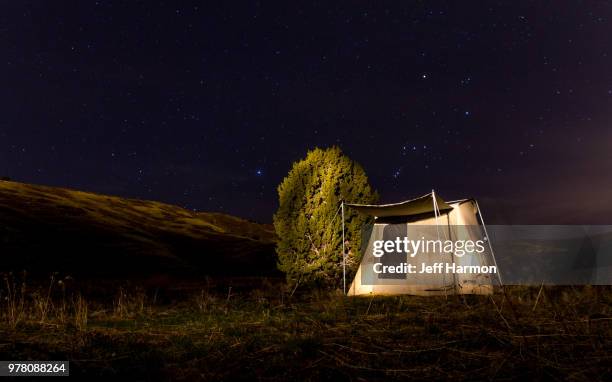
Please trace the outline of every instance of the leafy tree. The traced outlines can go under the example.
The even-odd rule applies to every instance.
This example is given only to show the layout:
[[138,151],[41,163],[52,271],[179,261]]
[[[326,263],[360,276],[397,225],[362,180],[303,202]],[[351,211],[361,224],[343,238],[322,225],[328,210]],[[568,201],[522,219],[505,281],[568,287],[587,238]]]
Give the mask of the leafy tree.
[[[379,197],[372,188],[362,167],[342,153],[338,146],[326,149],[317,148],[308,152],[306,158],[295,163],[287,176],[278,187],[279,199],[279,207],[274,217],[274,226],[279,239],[276,250],[278,257],[278,268],[286,274],[288,282],[295,288],[299,285],[306,285],[336,288],[342,286],[342,224],[339,208],[343,199],[346,203],[375,203]],[[360,261],[360,251],[362,227],[368,219],[345,206],[345,243],[347,254],[347,285],[350,281]]]

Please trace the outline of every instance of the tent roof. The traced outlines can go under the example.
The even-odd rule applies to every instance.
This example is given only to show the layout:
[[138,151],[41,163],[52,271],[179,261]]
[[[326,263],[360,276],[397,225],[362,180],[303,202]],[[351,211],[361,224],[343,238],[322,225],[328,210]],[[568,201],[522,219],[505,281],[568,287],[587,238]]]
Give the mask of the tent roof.
[[[430,193],[414,199],[392,204],[375,205],[353,204],[345,204],[355,209],[361,213],[377,217],[411,216],[434,212],[433,197],[433,193]],[[435,196],[439,211],[442,212],[454,209],[437,195]]]

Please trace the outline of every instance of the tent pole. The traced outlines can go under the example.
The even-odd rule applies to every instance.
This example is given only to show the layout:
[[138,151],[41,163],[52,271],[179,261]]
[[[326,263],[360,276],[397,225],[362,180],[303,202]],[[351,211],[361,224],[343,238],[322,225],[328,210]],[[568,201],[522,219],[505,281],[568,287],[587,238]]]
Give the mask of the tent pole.
[[434,214],[435,218],[436,228],[438,239],[439,241],[440,239],[439,226],[437,209],[436,206],[436,199],[435,192],[432,188],[432,199]]
[[342,201],[341,203],[341,207],[342,229],[342,244],[343,266],[343,291],[346,296],[346,263],[345,242],[345,224],[344,205],[344,201]]
[[[459,288],[460,286],[458,282],[457,277],[455,273],[453,273],[453,283],[455,291],[455,294],[459,294]],[[447,213],[447,217],[448,237],[449,240],[452,240],[451,226],[450,223],[450,213]],[[452,259],[452,263],[455,264],[455,254],[454,251],[451,257]]]
[[498,267],[492,246],[483,218],[482,214],[477,201],[475,201],[476,203],[477,211],[481,221],[485,235],[486,237],[490,248],[493,261],[497,270],[497,273],[500,284],[503,288],[503,283],[502,281],[501,274]]
[[[440,240],[439,225],[438,217],[442,217],[441,216],[434,189],[432,189],[432,197],[433,201],[434,213],[436,217],[436,225],[438,240]],[[457,275],[453,274],[453,288],[456,294],[458,294],[457,287],[457,283],[456,276]],[[446,274],[444,274],[443,279],[445,286],[445,296],[446,294],[446,286],[445,282]],[[454,252],[451,256],[451,260],[454,265]],[[447,225],[450,231],[450,222],[451,221],[447,220]],[[450,240],[450,232],[448,240]],[[448,220],[448,214],[447,217]]]
[[440,240],[439,223],[438,219],[440,216],[439,210],[437,204],[435,192],[432,188],[432,193],[433,205],[435,220],[436,224],[436,228],[438,239],[439,240]]
[[[438,217],[438,212],[436,200],[435,190],[433,188],[431,193],[432,197],[432,201],[435,220],[436,229],[438,240],[439,242],[440,240],[439,224]],[[444,273],[443,277],[444,291],[445,297],[446,295],[446,282],[445,280],[446,276]]]
[[435,216],[438,239],[440,239],[439,235],[438,226],[439,225],[438,220],[438,213],[437,215],[436,201],[435,192],[432,188],[432,200],[434,212],[434,216]]

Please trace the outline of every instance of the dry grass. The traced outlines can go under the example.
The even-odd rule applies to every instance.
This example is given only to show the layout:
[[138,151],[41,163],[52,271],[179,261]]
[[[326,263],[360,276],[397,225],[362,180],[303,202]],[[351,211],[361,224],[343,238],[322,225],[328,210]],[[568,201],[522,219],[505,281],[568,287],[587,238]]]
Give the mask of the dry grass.
[[154,226],[173,234],[193,236],[197,238],[210,234],[226,233],[270,242],[275,240],[272,227],[247,221],[236,217],[219,213],[199,213],[176,206],[159,202],[124,198],[74,190],[15,182],[0,181],[0,203],[8,208],[17,210],[33,206],[41,210],[49,209],[41,212],[48,219],[54,219],[70,217],[82,221],[91,221],[125,231],[138,231],[142,227]]
[[81,332],[87,330],[88,314],[88,304],[81,294],[77,294],[74,298],[73,304],[74,308],[74,325],[77,330]]
[[0,294],[3,298],[5,302],[5,306],[3,310],[5,322],[13,330],[18,326],[25,317],[26,301],[26,289],[25,274],[21,282],[18,281],[14,278],[12,273],[10,273],[3,275],[4,287],[3,291]]
[[[0,358],[9,359],[41,358],[71,359],[71,373],[111,377],[119,373],[128,377],[169,380],[302,379],[308,380],[437,379],[483,380],[498,379],[532,379],[590,381],[612,379],[612,293],[609,287],[550,287],[534,288],[514,287],[492,296],[417,297],[413,296],[354,298],[323,292],[291,297],[279,287],[246,292],[227,289],[211,292],[208,287],[181,297],[164,298],[171,303],[155,304],[158,295],[136,288],[120,288],[112,301],[88,301],[80,294],[63,291],[58,285],[49,293],[29,293],[21,282],[2,288],[3,302],[0,320]],[[50,301],[41,316],[40,297]]]
[[[167,275],[183,279],[205,272],[210,275],[224,275],[230,266],[242,276],[276,275],[275,237],[272,227],[219,213],[200,213],[164,203],[116,197],[52,187],[40,186],[15,182],[0,181],[0,238],[2,253],[0,271],[27,269],[33,275],[43,277],[51,270],[61,270],[83,278],[145,278]],[[43,321],[48,306],[43,297],[40,314]],[[41,298],[46,294],[41,290]]]

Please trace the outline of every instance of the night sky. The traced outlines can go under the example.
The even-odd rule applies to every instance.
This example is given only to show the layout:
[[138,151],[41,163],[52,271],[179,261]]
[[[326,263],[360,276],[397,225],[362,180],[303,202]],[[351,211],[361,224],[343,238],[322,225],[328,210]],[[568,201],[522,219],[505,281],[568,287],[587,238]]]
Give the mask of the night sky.
[[612,4],[600,2],[401,2],[241,3],[219,2],[218,7],[182,2],[108,2],[4,1],[0,7],[0,175],[21,181],[166,202],[198,210],[224,212],[268,223],[277,205],[276,187],[296,160],[303,158],[309,148],[337,145],[363,166],[384,202],[394,202],[422,195],[434,188],[445,199],[478,197],[487,223],[612,223]]

